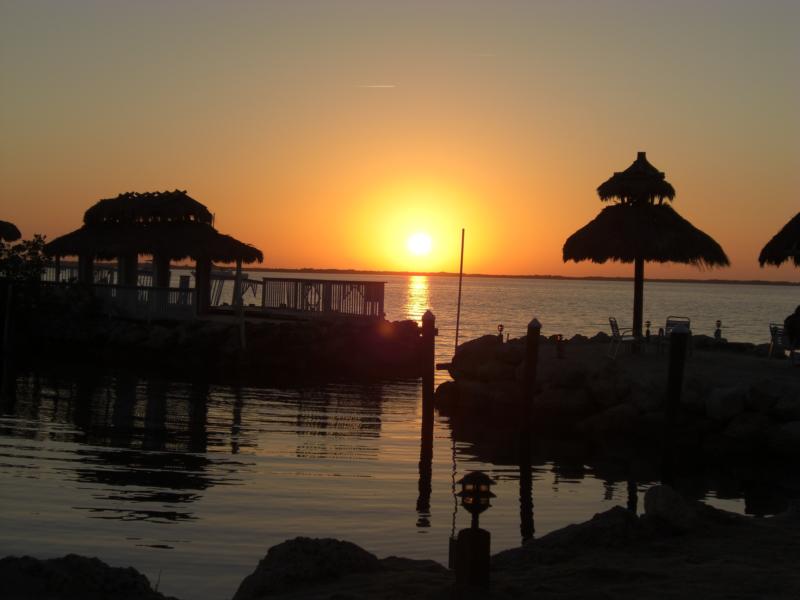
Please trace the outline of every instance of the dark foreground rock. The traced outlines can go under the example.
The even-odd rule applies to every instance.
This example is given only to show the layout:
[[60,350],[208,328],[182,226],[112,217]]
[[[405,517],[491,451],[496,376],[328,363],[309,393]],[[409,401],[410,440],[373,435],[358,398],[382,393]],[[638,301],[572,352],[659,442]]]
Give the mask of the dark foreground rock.
[[[255,600],[274,597],[333,598],[331,589],[343,584],[348,591],[341,598],[367,598],[372,596],[376,581],[394,592],[397,597],[418,597],[438,591],[450,582],[450,574],[444,567],[432,561],[422,561],[391,557],[381,560],[353,543],[331,539],[315,539],[299,537],[282,543],[271,548],[252,574],[245,578],[235,595],[233,600]],[[402,590],[414,591],[404,596]]]
[[98,559],[71,554],[61,558],[42,560],[30,557],[7,557],[0,560],[0,598],[7,600],[173,600],[153,590],[147,578],[135,569],[111,567]]
[[[620,506],[594,516],[591,520],[555,531],[520,548],[504,551],[492,557],[491,590],[454,594],[454,575],[435,563],[391,558],[379,560],[356,546],[343,542],[299,538],[274,547],[240,589],[234,600],[256,600],[264,598],[350,598],[402,599],[413,598],[494,598],[579,599],[704,598],[713,600],[727,598],[758,598],[795,599],[800,597],[800,571],[795,567],[800,556],[800,516],[794,511],[769,519],[753,519],[717,510],[699,503],[687,502],[667,486],[654,486],[645,496],[646,513],[639,517]],[[273,582],[258,590],[248,584],[254,580]],[[304,564],[309,570],[309,577],[299,576]],[[323,567],[315,567],[317,559]]]

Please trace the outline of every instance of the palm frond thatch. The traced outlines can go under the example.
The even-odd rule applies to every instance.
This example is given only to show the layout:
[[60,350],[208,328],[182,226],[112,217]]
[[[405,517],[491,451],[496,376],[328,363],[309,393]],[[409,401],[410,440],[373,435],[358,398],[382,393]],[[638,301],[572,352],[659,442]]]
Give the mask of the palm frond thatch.
[[88,225],[53,240],[45,246],[45,252],[51,256],[63,256],[86,255],[108,260],[132,253],[152,255],[157,254],[173,260],[206,258],[214,262],[230,263],[240,259],[245,263],[263,262],[263,254],[259,249],[218,232],[210,224],[194,222],[168,222],[142,223],[129,225],[111,222],[98,226]]
[[563,247],[563,261],[572,260],[576,262],[587,260],[597,263],[609,261],[632,262],[637,258],[660,263],[673,262],[689,264],[701,267],[729,266],[729,260],[718,243],[678,214],[672,207],[666,204],[616,204],[604,208],[596,218],[568,238]]
[[21,234],[18,228],[12,223],[5,221],[0,220],[0,241],[4,241],[11,242],[21,239]]
[[628,168],[621,172],[616,172],[596,189],[602,201],[617,199],[624,203],[656,200],[661,201],[665,199],[674,200],[675,191],[672,185],[665,180],[665,174],[656,168],[647,160],[645,152],[639,152],[636,159]]
[[794,217],[763,247],[759,256],[759,262],[762,267],[766,264],[777,266],[788,260],[792,260],[795,266],[800,267],[800,212]]
[[212,224],[212,215],[204,205],[190,197],[184,189],[160,192],[147,192],[143,193],[129,192],[121,194],[114,198],[101,200],[87,210],[84,215],[84,223],[88,225],[96,225],[116,223],[130,224],[135,223],[172,222],[193,221]]

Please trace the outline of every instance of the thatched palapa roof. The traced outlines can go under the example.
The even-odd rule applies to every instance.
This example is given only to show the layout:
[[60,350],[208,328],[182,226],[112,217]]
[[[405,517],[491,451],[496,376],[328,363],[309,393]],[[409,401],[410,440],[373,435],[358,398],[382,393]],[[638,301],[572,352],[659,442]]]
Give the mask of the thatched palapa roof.
[[588,261],[603,263],[610,260],[631,263],[638,257],[646,261],[686,263],[701,267],[729,266],[729,260],[718,243],[682,217],[668,204],[646,204],[617,204],[604,208],[596,218],[570,236],[563,245],[563,260]]
[[665,174],[656,168],[647,160],[645,152],[638,152],[637,158],[628,168],[621,172],[616,172],[596,189],[602,201],[617,199],[624,203],[659,200],[659,203],[665,199],[674,200],[675,191],[672,185],[665,180]]
[[202,223],[212,224],[212,215],[204,205],[190,197],[185,190],[175,190],[173,191],[136,193],[138,192],[129,192],[121,194],[114,198],[101,200],[84,213],[84,223],[88,225],[96,225],[116,223],[128,224],[139,223],[195,221]]
[[241,259],[243,263],[262,262],[264,257],[261,251],[230,236],[219,233],[211,224],[212,216],[206,207],[190,197],[183,191],[137,194],[137,193],[120,194],[117,198],[102,200],[85,212],[83,227],[47,243],[45,250],[50,256],[88,255],[103,259],[112,259],[131,253],[166,256],[171,260],[206,258],[218,262],[234,262]]
[[762,267],[766,264],[777,266],[788,260],[792,260],[795,266],[800,267],[800,212],[794,217],[764,246],[759,256],[759,262]]
[[18,228],[12,223],[5,221],[0,220],[0,241],[6,241],[10,242],[18,240],[21,238],[21,234]]

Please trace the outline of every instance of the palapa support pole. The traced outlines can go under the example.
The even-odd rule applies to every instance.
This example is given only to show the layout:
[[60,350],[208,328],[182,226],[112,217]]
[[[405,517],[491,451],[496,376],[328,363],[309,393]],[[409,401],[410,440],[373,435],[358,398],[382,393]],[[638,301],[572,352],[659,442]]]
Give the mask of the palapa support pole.
[[54,277],[54,282],[59,283],[61,279],[61,263],[60,256],[55,256],[54,272],[55,270]]
[[643,296],[644,274],[644,259],[638,256],[634,262],[634,305],[632,333],[635,337],[631,347],[632,353],[639,354],[642,350],[641,346],[643,317]]
[[246,350],[246,337],[244,311],[244,305],[242,295],[242,259],[237,257],[236,264],[236,271],[234,283],[234,299],[233,297],[234,309],[239,321],[240,345],[242,350]]
[[79,255],[78,266],[78,282],[91,285],[94,283],[94,256],[83,254]]
[[138,255],[135,253],[128,253],[118,257],[117,261],[118,267],[118,284],[125,286],[137,286],[138,282]]
[[2,355],[2,359],[5,364],[9,359],[11,347],[11,335],[13,303],[13,284],[10,280],[6,280],[6,296],[3,326]]
[[211,262],[208,257],[196,258],[195,271],[196,305],[196,314],[199,316],[205,314],[208,310],[210,303]]

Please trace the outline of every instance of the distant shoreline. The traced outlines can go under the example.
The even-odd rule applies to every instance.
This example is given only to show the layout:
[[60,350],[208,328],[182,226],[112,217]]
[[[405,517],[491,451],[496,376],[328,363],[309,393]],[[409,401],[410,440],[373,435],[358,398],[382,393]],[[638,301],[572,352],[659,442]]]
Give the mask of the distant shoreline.
[[[268,267],[254,267],[245,265],[242,270],[251,272],[280,273],[326,274],[335,275],[366,275],[423,276],[457,277],[458,273],[439,271],[441,272],[374,270],[320,268],[290,268]],[[500,274],[464,273],[465,278],[527,279],[593,281],[616,281],[633,282],[633,277],[581,276],[569,276],[530,274],[520,275]],[[644,281],[658,283],[695,283],[741,285],[756,285],[794,287],[800,287],[800,282],[784,281],[717,279],[661,278],[646,278]],[[195,265],[176,263],[172,267],[193,269]],[[77,262],[71,261],[62,261],[62,266],[77,266]],[[230,268],[228,264],[219,267]],[[98,260],[98,265],[106,264]]]
[[[272,272],[279,273],[307,273],[353,275],[381,275],[458,277],[458,273],[446,272],[427,272],[405,271],[373,270],[343,269],[291,268],[245,267],[246,271]],[[499,274],[464,273],[465,278],[535,279],[558,280],[611,281],[620,281],[633,282],[633,277],[575,276],[541,275],[537,274],[516,275]],[[666,283],[697,283],[755,285],[800,286],[800,282],[755,280],[711,279],[665,278],[646,278],[647,282]]]

